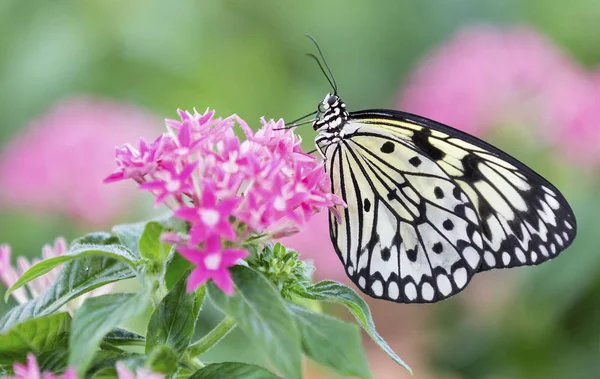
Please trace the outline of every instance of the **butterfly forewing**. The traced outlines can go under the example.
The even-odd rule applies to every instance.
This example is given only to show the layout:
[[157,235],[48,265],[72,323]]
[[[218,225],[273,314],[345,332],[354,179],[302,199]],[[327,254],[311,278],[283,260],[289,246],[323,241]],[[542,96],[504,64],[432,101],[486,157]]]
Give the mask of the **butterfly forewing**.
[[[483,237],[483,258],[479,271],[500,268],[538,264],[552,258],[571,244],[576,234],[576,221],[571,209],[565,199],[553,185],[516,159],[487,143],[465,133],[436,122],[421,117],[400,112],[386,111],[367,111],[350,114],[352,122],[385,132],[405,141],[432,159],[467,195],[476,210]],[[362,129],[350,139],[360,138]]]

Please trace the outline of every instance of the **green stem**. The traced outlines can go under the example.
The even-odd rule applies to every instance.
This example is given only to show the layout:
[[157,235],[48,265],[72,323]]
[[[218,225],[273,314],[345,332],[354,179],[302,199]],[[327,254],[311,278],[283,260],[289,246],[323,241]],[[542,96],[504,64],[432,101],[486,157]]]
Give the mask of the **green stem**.
[[223,339],[236,325],[235,318],[228,316],[220,322],[216,327],[198,341],[192,344],[188,347],[187,354],[191,357],[196,357],[207,351]]

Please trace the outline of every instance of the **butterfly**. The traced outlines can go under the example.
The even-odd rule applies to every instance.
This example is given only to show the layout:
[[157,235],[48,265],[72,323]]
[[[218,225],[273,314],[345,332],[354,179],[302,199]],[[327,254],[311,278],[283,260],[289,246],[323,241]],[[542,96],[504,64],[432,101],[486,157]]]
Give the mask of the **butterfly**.
[[555,257],[572,243],[576,235],[576,219],[570,206],[557,188],[527,166],[501,150],[471,135],[438,122],[412,114],[393,110],[370,110],[349,112],[337,92],[337,84],[316,41],[311,36],[328,71],[315,55],[311,54],[334,90],[333,94],[327,94],[316,111],[298,120],[314,115],[309,121],[318,134],[314,142],[325,161],[325,168],[331,179],[332,192],[343,198],[348,207],[339,210],[339,218],[330,211],[329,220],[331,240],[348,276],[363,292],[372,297],[403,303],[430,303],[445,299],[462,291],[476,273],[493,269],[540,264]]

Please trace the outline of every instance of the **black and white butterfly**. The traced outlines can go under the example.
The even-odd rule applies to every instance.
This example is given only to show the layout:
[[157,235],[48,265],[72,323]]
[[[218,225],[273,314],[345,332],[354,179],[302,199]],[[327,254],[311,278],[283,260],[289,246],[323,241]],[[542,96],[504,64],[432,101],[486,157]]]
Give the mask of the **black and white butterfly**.
[[335,92],[328,94],[314,113],[313,128],[319,132],[315,142],[326,163],[326,169],[331,178],[332,190],[346,202],[347,208],[339,210],[342,216],[339,221],[330,213],[330,237],[350,279],[364,292],[372,297],[406,303],[429,303],[448,298],[464,289],[475,273],[492,269],[539,264],[555,257],[572,243],[576,235],[576,219],[567,201],[553,185],[518,160],[482,140],[446,125],[412,114],[390,110],[374,110],[347,112],[345,104],[337,94],[337,85],[321,53],[327,72],[314,56]]

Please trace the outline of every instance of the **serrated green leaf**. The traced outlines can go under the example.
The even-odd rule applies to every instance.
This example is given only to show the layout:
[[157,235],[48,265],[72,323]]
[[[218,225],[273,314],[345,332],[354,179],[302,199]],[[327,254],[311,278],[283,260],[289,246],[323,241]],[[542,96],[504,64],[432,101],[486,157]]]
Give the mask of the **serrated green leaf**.
[[127,249],[121,245],[97,245],[76,243],[72,246],[67,254],[58,256],[41,261],[30,268],[7,290],[5,297],[6,302],[10,293],[36,278],[47,273],[59,265],[70,261],[90,256],[103,256],[119,260],[130,267],[133,270],[135,270],[135,263],[138,259]]
[[377,333],[368,305],[356,292],[340,283],[333,281],[322,281],[314,285],[306,288],[301,292],[295,292],[298,296],[310,299],[344,304],[373,340],[381,347],[383,351],[397,363],[405,368],[412,373],[411,368],[397,356],[381,336]]
[[117,236],[119,241],[123,245],[132,252],[139,255],[139,241],[144,231],[145,226],[147,222],[136,222],[138,223],[123,224],[117,225],[112,228],[112,232]]
[[228,296],[211,282],[207,284],[208,293],[213,302],[223,311],[235,318],[239,327],[257,346],[263,350],[267,359],[287,378],[301,378],[301,352],[300,335],[297,329],[296,324],[277,290],[261,275],[248,267],[236,266],[230,269],[237,292],[232,296]]
[[289,304],[288,307],[296,321],[302,337],[302,345],[305,355],[313,360],[342,374],[364,378],[372,378],[370,373],[361,339],[360,330],[358,326],[330,316],[314,312],[300,306]]
[[110,233],[102,232],[94,232],[86,235],[82,237],[76,239],[71,243],[71,247],[78,244],[88,245],[92,244],[93,245],[105,245],[118,244],[119,242],[118,238]]
[[116,328],[108,333],[104,338],[104,342],[110,343],[115,346],[141,346],[145,345],[145,337],[136,333],[131,332],[127,330],[119,328]]
[[169,244],[165,244],[160,241],[161,235],[167,230],[163,225],[155,221],[151,221],[146,224],[143,232],[139,240],[139,250],[142,257],[155,262],[163,262],[167,257],[170,251],[171,247]]
[[116,281],[134,277],[135,273],[129,267],[119,260],[107,257],[94,255],[67,262],[59,274],[55,282],[42,294],[28,302],[11,309],[0,321],[0,333],[13,325],[31,318],[51,314],[73,299],[100,286]]
[[37,355],[57,349],[66,347],[68,333],[71,325],[71,318],[68,313],[59,313],[43,317],[37,318],[29,320],[14,326],[5,333],[0,336],[0,364],[9,364],[17,360],[23,360],[26,355],[31,352]]
[[173,350],[178,358],[185,352],[193,335],[199,308],[196,304],[196,297],[195,293],[188,293],[186,290],[187,275],[185,275],[162,300],[153,313],[148,324],[146,338],[146,353],[148,353],[157,346],[162,345],[167,345]]
[[190,376],[189,379],[233,379],[231,378],[240,379],[282,379],[282,378],[259,366],[255,365],[237,362],[224,362],[222,363],[215,363],[207,365]]
[[148,297],[143,293],[121,293],[119,294],[109,294],[87,299],[74,316],[72,332],[70,338],[70,350],[69,363],[77,368],[80,375],[84,373],[93,359],[94,355],[105,335],[118,326],[145,310],[149,303]]

